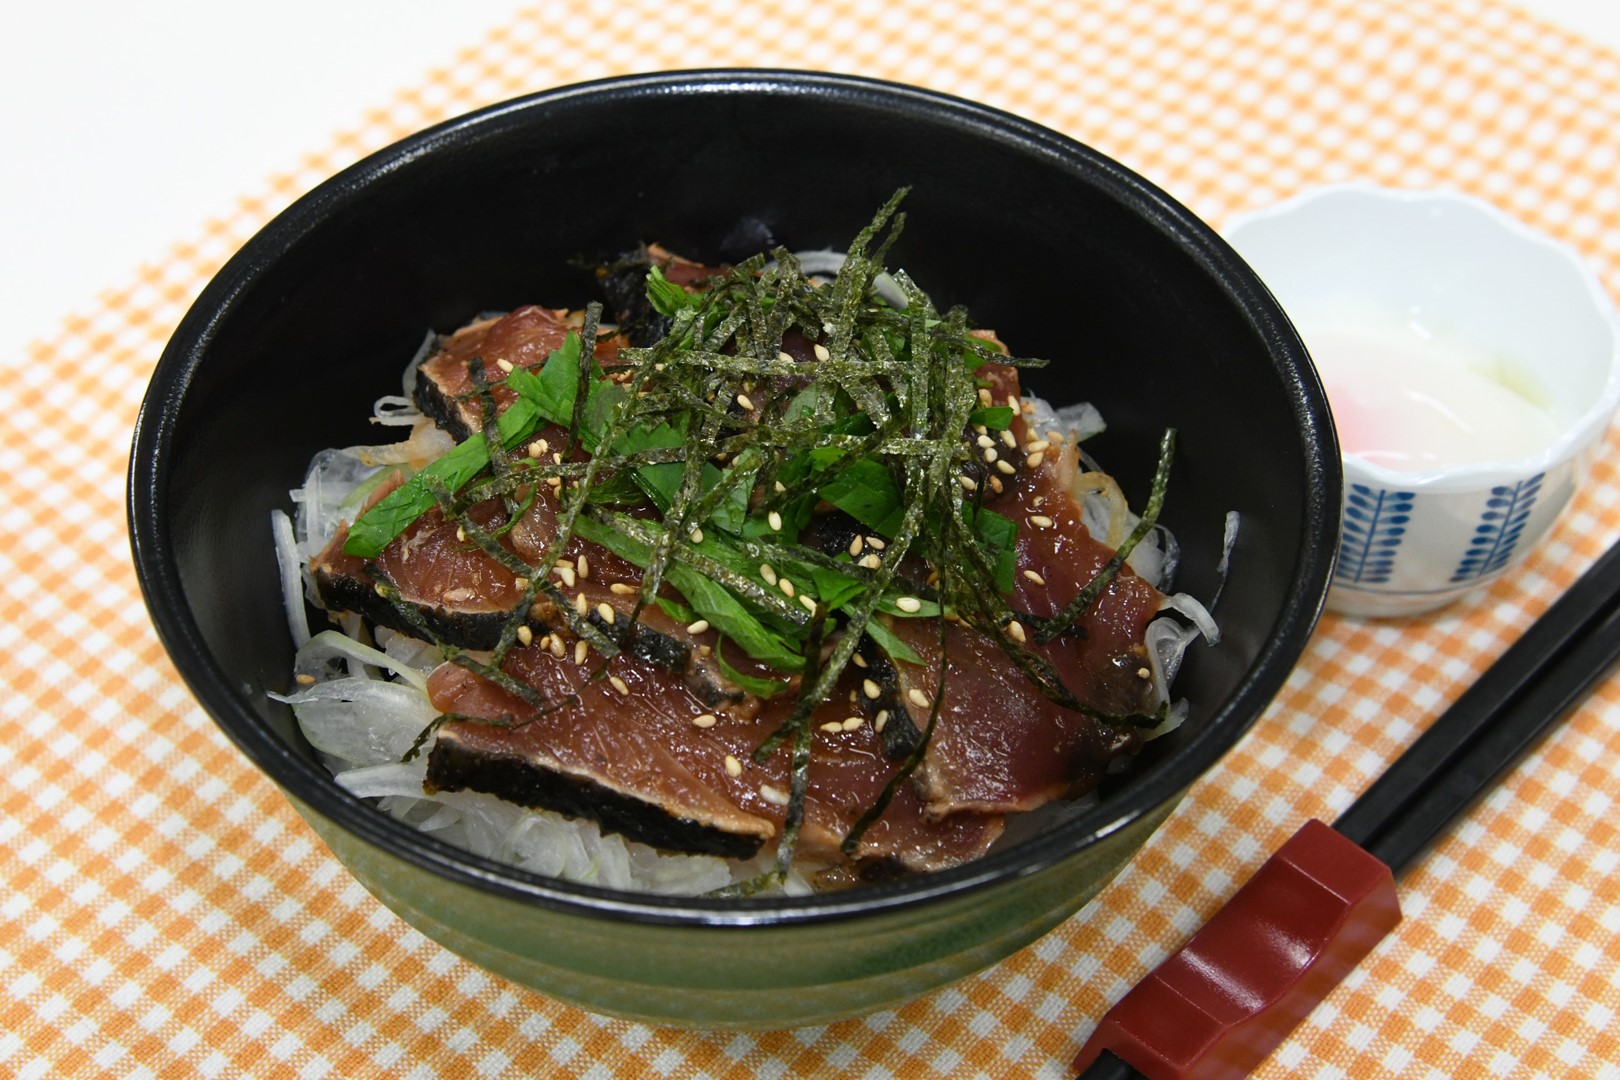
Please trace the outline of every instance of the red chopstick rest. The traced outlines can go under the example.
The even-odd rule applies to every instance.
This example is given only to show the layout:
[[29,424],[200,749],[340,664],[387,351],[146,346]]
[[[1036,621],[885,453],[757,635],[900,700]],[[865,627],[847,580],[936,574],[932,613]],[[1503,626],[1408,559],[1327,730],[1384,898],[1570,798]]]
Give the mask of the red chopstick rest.
[[1238,1080],[1249,1075],[1345,975],[1397,925],[1401,917],[1392,873],[1385,864],[1325,824],[1312,819],[1299,829],[1178,952],[1139,983],[1107,1013],[1075,1060],[1075,1070],[1084,1072],[1105,1048],[1150,1080]]

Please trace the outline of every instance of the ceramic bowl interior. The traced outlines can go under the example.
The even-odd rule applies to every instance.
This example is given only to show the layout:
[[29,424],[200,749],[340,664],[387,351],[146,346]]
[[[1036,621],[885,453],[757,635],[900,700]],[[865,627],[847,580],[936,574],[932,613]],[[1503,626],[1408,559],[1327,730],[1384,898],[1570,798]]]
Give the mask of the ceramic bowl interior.
[[1612,303],[1595,276],[1574,251],[1518,222],[1484,200],[1450,192],[1389,189],[1363,183],[1317,188],[1229,223],[1224,235],[1274,292],[1310,345],[1317,334],[1360,328],[1380,333],[1395,325],[1414,330],[1408,340],[1465,349],[1497,379],[1550,415],[1550,435],[1537,449],[1418,471],[1401,470],[1361,453],[1345,428],[1345,531],[1330,606],[1353,615],[1408,615],[1433,610],[1501,576],[1547,532],[1577,488],[1620,400],[1620,345]]
[[[455,120],[381,152],[309,193],[252,239],[207,288],[174,335],[155,373],[134,440],[129,495],[135,562],[156,627],[183,677],[223,730],[292,800],[368,887],[430,935],[497,971],[593,1009],[677,1024],[783,1026],[889,1005],[998,959],[1069,915],[1119,867],[1186,788],[1256,719],[1295,662],[1324,600],[1339,507],[1338,454],[1322,393],[1299,340],[1264,288],[1226,245],[1182,206],[1111,160],[1034,124],[944,96],[852,78],[784,72],[691,72],[629,78],[547,92]],[[906,232],[892,254],[941,305],[963,304],[1023,353],[1056,359],[1029,383],[1052,402],[1092,399],[1111,425],[1092,447],[1138,503],[1145,495],[1163,429],[1177,427],[1181,445],[1165,516],[1183,549],[1177,588],[1213,596],[1228,512],[1243,520],[1219,609],[1222,643],[1191,653],[1178,688],[1193,704],[1185,726],[1148,747],[1134,776],[1110,785],[1096,807],[974,865],[885,887],[797,899],[680,900],[627,896],[496,866],[419,835],[342,791],[319,766],[288,711],[265,696],[288,687],[291,661],[267,522],[319,448],[377,441],[366,419],[429,328],[451,329],[478,312],[524,304],[578,305],[593,296],[587,264],[653,239],[704,260],[732,259],[778,242],[800,249],[842,245],[899,186],[909,184]]]

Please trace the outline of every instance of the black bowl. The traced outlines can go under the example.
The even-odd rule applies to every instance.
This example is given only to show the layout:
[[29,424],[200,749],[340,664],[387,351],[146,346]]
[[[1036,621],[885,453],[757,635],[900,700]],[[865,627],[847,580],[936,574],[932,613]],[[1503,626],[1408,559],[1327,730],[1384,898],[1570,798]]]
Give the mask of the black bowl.
[[[183,320],[156,369],[135,433],[128,499],[136,567],[156,626],[184,679],[229,737],[284,791],[358,877],[417,927],[494,970],[593,1009],[685,1024],[785,1026],[886,1006],[994,961],[1044,933],[1092,895],[1265,708],[1302,651],[1327,590],[1340,498],[1339,455],[1324,397],[1300,340],[1257,277],[1205,224],[1143,179],[1087,147],[1019,118],[935,93],[856,78],[795,72],[719,71],[637,76],[548,91],[450,121],[371,156],[297,201],[231,259]],[[1176,689],[1193,703],[1185,725],[1148,746],[1129,781],[1111,785],[1093,811],[972,865],[890,886],[815,897],[734,901],[647,898],[559,882],[474,858],[412,831],[338,788],[316,761],[287,710],[264,695],[288,687],[292,662],[267,522],[319,448],[377,441],[365,418],[429,328],[452,329],[477,312],[529,303],[576,305],[591,294],[584,262],[654,239],[702,259],[731,259],[779,242],[800,249],[841,246],[900,185],[910,185],[907,230],[888,261],[909,271],[941,306],[961,303],[1023,354],[1056,358],[1027,383],[1051,402],[1094,401],[1111,426],[1091,447],[1140,505],[1165,427],[1178,428],[1181,441],[1164,518],[1183,546],[1178,588],[1208,599],[1216,588],[1226,514],[1243,520],[1219,608],[1220,645],[1193,648]]]

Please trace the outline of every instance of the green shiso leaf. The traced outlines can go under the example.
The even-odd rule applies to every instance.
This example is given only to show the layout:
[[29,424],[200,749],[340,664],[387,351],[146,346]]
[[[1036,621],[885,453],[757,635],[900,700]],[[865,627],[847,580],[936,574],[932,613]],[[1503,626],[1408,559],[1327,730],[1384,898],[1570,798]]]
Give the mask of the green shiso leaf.
[[992,430],[1004,430],[1010,427],[1015,411],[1009,406],[1002,406],[988,406],[977,409],[969,415],[968,422],[970,426],[982,426]]
[[647,277],[647,296],[654,309],[663,315],[673,317],[681,311],[701,306],[702,298],[667,280],[661,269],[655,265],[649,269]]

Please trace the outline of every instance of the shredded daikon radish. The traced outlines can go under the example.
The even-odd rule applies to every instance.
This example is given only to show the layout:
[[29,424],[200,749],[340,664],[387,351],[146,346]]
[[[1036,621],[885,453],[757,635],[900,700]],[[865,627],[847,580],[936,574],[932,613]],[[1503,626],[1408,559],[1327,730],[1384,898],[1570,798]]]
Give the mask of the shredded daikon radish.
[[280,508],[271,511],[271,524],[273,540],[280,578],[284,607],[290,634],[296,648],[301,648],[311,637],[304,602],[304,560],[301,556],[291,519]]
[[[846,260],[846,253],[832,250],[818,250],[794,253],[805,276],[830,279],[836,276]],[[874,291],[889,305],[898,310],[905,310],[908,302],[904,293],[893,277],[886,271],[877,275],[873,280]]]
[[426,679],[416,668],[399,660],[385,652],[364,644],[353,637],[333,630],[327,630],[315,635],[307,644],[299,649],[295,659],[295,675],[307,675],[319,680],[328,674],[330,662],[335,659],[350,660],[388,670],[425,693],[427,684]]

